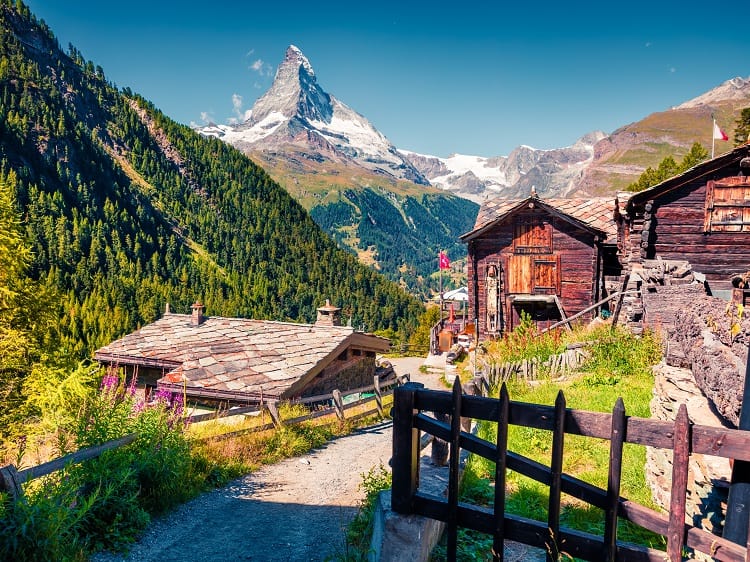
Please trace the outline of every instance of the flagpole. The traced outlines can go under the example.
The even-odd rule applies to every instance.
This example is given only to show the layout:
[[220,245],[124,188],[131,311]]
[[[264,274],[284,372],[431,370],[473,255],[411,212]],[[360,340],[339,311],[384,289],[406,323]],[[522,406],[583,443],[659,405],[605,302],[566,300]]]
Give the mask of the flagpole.
[[711,158],[712,159],[714,158],[715,148],[715,143],[716,137],[715,133],[716,127],[716,122],[715,118],[712,113],[712,119],[713,123],[711,135],[712,139]]
[[443,300],[442,277],[442,255],[444,251],[440,250],[438,256],[439,277],[440,307],[440,321],[441,329],[443,326]]

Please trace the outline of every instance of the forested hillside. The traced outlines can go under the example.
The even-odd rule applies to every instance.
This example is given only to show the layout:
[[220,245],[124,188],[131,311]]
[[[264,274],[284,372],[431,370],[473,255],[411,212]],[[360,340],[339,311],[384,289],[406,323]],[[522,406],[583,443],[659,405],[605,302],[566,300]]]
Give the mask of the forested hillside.
[[126,89],[119,91],[92,62],[86,61],[72,45],[64,54],[50,30],[20,2],[0,1],[0,180],[11,188],[32,252],[29,276],[59,294],[59,345],[81,356],[159,316],[168,302],[174,311],[185,312],[196,298],[205,302],[208,314],[310,322],[326,297],[343,308],[344,317],[369,330],[388,329],[407,331],[414,325],[422,306],[398,287],[358,263],[355,257],[338,249],[301,207],[246,156],[218,140],[203,137],[166,117],[153,105]]
[[412,291],[426,297],[437,288],[438,281],[430,276],[437,271],[437,255],[440,250],[445,250],[452,260],[464,256],[466,249],[459,239],[460,234],[470,231],[475,221],[477,205],[471,201],[441,194],[424,194],[418,197],[410,195],[398,195],[384,189],[345,189],[337,201],[313,206],[310,212],[314,220],[337,240],[342,247],[351,247],[360,252],[371,251],[373,263],[377,263],[384,275],[403,283]]

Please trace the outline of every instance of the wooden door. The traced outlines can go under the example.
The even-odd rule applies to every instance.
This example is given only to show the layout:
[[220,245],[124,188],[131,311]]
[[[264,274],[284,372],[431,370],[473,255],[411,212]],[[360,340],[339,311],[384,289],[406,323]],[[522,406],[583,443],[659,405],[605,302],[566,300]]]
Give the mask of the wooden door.
[[520,254],[509,255],[506,270],[507,287],[506,294],[531,294],[533,291],[533,266],[534,258],[538,258],[539,256]]
[[533,292],[536,294],[555,295],[560,293],[560,278],[559,255],[550,255],[548,256],[535,256],[533,267]]
[[559,255],[550,254],[546,255],[533,255],[523,254],[509,256],[506,269],[507,287],[507,294],[560,294],[560,259]]

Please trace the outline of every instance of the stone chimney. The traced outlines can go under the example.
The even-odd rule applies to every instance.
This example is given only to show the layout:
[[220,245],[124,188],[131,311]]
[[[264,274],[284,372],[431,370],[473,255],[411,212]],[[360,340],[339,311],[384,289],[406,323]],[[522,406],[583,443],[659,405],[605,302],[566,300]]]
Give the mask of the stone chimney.
[[205,307],[200,301],[196,301],[191,307],[192,309],[191,326],[198,326],[203,323],[204,319],[203,311]]
[[340,308],[331,305],[330,300],[326,299],[325,305],[317,309],[317,319],[315,323],[316,326],[341,326]]

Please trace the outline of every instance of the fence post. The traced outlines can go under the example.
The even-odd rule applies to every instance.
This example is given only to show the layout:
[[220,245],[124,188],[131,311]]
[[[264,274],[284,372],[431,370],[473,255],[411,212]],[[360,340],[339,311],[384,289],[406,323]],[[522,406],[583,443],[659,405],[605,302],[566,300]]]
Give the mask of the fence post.
[[22,489],[17,476],[17,471],[14,465],[8,465],[4,467],[0,467],[0,491],[6,491],[14,501],[20,499],[22,495]]
[[613,409],[610,438],[609,467],[606,505],[605,514],[604,545],[603,553],[605,562],[616,562],[617,552],[617,526],[621,480],[621,475],[623,444],[625,439],[626,421],[624,402],[620,396]]
[[448,536],[447,556],[449,561],[455,561],[458,541],[458,487],[459,483],[458,472],[459,461],[461,454],[460,448],[462,419],[461,418],[461,403],[462,389],[460,380],[457,376],[453,384],[451,414],[451,432],[450,453],[448,463],[448,512],[446,522],[446,532]]
[[277,427],[281,427],[282,425],[281,419],[278,410],[276,401],[267,401],[267,407],[271,416],[273,424]]
[[682,548],[685,541],[686,513],[686,497],[688,474],[689,469],[690,441],[691,428],[686,406],[681,403],[674,423],[673,446],[672,484],[670,496],[669,520],[667,540],[667,555],[669,560],[673,562],[682,560]]
[[343,421],[345,418],[342,395],[338,389],[334,389],[332,393],[333,400],[335,411],[336,409],[336,414],[339,419]]
[[379,376],[375,374],[374,379],[374,393],[378,414],[380,418],[384,417],[383,411],[382,400],[382,394],[381,392]]
[[396,513],[410,514],[412,509],[413,498],[418,486],[419,474],[419,430],[414,427],[413,421],[416,393],[419,389],[424,388],[423,384],[410,382],[396,388],[394,392],[393,419],[392,484],[392,498],[391,507]]
[[551,536],[547,551],[547,562],[555,562],[559,559],[560,551],[560,543],[559,528],[563,457],[566,411],[566,400],[561,389],[555,402],[555,408],[550,470],[550,479],[548,521],[548,529]]
[[504,558],[505,512],[505,488],[507,461],[507,440],[509,413],[509,397],[506,385],[503,382],[499,395],[497,427],[495,484],[494,505],[494,515],[493,562],[503,562]]

